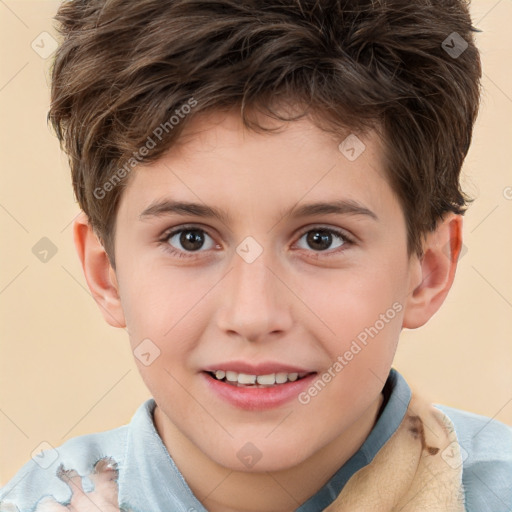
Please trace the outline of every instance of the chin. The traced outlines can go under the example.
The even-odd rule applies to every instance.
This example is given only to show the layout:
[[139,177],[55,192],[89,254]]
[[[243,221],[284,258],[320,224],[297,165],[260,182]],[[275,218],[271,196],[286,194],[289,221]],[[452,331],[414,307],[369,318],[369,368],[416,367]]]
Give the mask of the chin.
[[[304,446],[305,442],[298,442],[296,447],[289,445],[285,447],[281,445],[274,445],[266,440],[251,442],[249,441],[241,446],[239,442],[234,446],[230,446],[220,452],[214,451],[209,453],[205,452],[209,458],[218,464],[232,471],[250,473],[260,473],[284,471],[299,465],[307,459],[313,453],[305,453],[303,449],[297,447]],[[235,456],[232,455],[234,451]]]

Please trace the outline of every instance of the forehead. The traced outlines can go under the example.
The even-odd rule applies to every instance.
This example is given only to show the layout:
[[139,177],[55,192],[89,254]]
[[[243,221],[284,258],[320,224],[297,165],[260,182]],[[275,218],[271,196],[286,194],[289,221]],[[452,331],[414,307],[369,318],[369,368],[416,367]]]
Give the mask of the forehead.
[[314,202],[339,199],[371,204],[372,210],[389,208],[394,195],[385,176],[380,139],[374,131],[359,136],[348,131],[337,135],[321,130],[308,118],[286,123],[266,118],[262,123],[278,130],[270,133],[261,133],[244,127],[238,113],[209,113],[195,118],[185,128],[178,143],[156,162],[135,168],[121,200],[120,210],[128,208],[133,214],[140,213],[157,199],[171,198],[175,200],[217,205],[226,211],[256,215],[264,211],[288,209],[301,202]]

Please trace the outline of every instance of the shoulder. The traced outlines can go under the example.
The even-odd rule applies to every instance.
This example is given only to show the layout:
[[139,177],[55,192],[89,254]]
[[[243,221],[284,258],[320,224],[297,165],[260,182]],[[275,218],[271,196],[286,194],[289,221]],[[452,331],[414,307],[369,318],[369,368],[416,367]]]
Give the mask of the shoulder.
[[95,475],[99,475],[99,468],[104,473],[107,469],[111,475],[114,470],[117,476],[118,466],[123,464],[128,428],[128,424],[112,430],[80,436],[73,438],[56,448],[50,446],[27,462],[7,484],[0,489],[0,511],[34,511],[42,510],[44,504],[50,502],[56,505],[69,503],[73,497],[72,482],[73,478],[79,478],[84,493],[94,487]]
[[510,512],[512,508],[512,428],[494,419],[449,407],[436,404],[436,407],[446,414],[453,424],[461,450],[463,465],[463,471],[462,475],[466,501],[466,511],[471,512]]

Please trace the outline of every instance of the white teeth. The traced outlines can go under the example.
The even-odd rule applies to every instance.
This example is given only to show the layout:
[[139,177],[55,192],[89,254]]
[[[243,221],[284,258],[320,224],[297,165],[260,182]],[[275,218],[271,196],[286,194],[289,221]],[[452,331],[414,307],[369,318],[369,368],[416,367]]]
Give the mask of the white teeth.
[[231,382],[237,382],[238,380],[238,373],[233,371],[227,371],[226,374],[226,379]]
[[258,378],[254,375],[250,375],[242,373],[238,374],[238,383],[241,384],[253,384],[256,382],[256,378]]
[[285,383],[288,379],[288,374],[286,373],[276,373],[275,378],[276,383],[279,384]]
[[263,375],[257,376],[257,383],[263,385],[274,385],[275,383],[275,374],[270,374],[266,375]]
[[[257,384],[263,386],[272,386],[276,384],[283,384],[287,382],[293,382],[299,379],[299,373],[296,372],[288,373],[281,372],[277,373],[262,375],[254,375],[229,371],[218,370],[213,372],[217,380],[225,380],[233,384],[244,385],[252,385]],[[308,374],[300,374],[300,378]]]

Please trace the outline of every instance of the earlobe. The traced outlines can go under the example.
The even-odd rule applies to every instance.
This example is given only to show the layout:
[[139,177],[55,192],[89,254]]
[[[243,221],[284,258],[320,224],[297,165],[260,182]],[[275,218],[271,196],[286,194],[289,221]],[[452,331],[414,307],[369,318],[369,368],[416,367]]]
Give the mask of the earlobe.
[[124,328],[126,325],[119,294],[116,275],[110,263],[108,256],[89,223],[85,213],[81,213],[74,222],[73,229],[75,246],[81,263],[85,278],[92,295],[99,307],[105,319],[111,326]]
[[403,323],[403,327],[412,329],[424,325],[437,311],[444,301],[453,283],[459,255],[462,245],[462,216],[450,213],[441,220],[435,230],[427,235],[424,244],[423,258],[414,257],[416,261],[410,262],[415,268],[412,274],[411,285],[408,296],[405,302],[405,311]]

